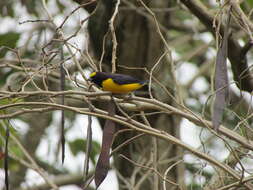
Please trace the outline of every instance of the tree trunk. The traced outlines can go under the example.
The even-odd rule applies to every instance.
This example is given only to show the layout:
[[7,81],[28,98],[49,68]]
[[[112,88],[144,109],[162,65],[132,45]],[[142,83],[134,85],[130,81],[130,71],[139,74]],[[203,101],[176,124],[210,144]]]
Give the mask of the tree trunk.
[[[148,74],[144,75],[144,70],[130,68],[144,68],[151,69],[166,50],[163,42],[157,31],[156,26],[152,17],[142,6],[139,2],[137,5],[136,1],[126,1],[137,7],[142,7],[142,14],[140,14],[134,9],[120,9],[115,22],[115,26],[118,45],[117,48],[117,72],[129,74],[145,80],[149,79]],[[114,158],[115,165],[120,175],[127,179],[133,178],[133,173],[137,167],[117,155],[122,154],[134,161],[143,165],[147,165],[147,162],[152,158],[156,151],[152,148],[152,142],[149,137],[142,137],[122,149]],[[100,59],[102,52],[103,37],[109,29],[108,24],[115,7],[115,2],[104,0],[98,2],[96,13],[90,18],[88,27],[92,46],[97,59]],[[157,146],[157,159],[172,160],[171,162],[164,164],[158,164],[157,169],[163,176],[166,169],[182,157],[181,151],[175,145],[171,145],[159,140]],[[147,116],[149,122],[152,127],[161,129],[177,137],[179,136],[179,121],[174,116],[162,115],[157,116]],[[164,57],[153,75],[161,81],[163,85],[172,89],[173,80],[171,66],[170,62]],[[184,187],[184,175],[184,168],[182,164],[178,164],[170,170],[167,176],[171,180],[180,184],[181,188]],[[103,61],[106,65],[103,69],[105,71],[111,71],[111,67],[112,41],[109,32],[107,39],[105,49],[105,55]],[[151,1],[145,0],[144,2],[148,7],[155,8],[165,8],[170,6],[169,2],[162,0]],[[158,179],[151,171],[151,177],[146,178],[139,188],[140,189],[154,189],[155,184],[153,179]],[[155,97],[165,102],[174,104],[167,94],[162,93],[160,88],[153,88]],[[139,182],[147,170],[141,169],[134,184],[130,187],[125,187],[123,182],[119,179],[120,189],[139,189],[135,186]],[[127,132],[117,136],[114,146],[122,143],[133,136],[135,134]],[[156,17],[159,23],[166,26],[169,20],[169,14],[162,12],[156,15]],[[161,189],[162,180],[159,178],[158,189]],[[120,7],[129,7],[122,1]],[[175,186],[169,185],[170,189],[177,189]],[[154,165],[148,165],[150,167],[154,167]],[[166,37],[165,32],[162,36]],[[170,91],[173,95],[173,90]],[[178,157],[179,152],[181,156]]]

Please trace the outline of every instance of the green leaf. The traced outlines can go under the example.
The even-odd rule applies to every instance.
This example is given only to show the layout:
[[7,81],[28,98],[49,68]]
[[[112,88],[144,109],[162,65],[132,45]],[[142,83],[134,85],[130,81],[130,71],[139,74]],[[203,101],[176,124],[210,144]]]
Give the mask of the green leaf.
[[253,5],[253,0],[248,0],[247,2],[251,7],[252,9]]
[[[15,160],[14,160],[11,158],[10,157],[8,161],[9,163],[9,170],[14,171],[18,171],[19,170],[21,165],[20,164],[20,163]],[[0,168],[4,168],[4,159],[1,159],[0,162]]]
[[[76,155],[81,152],[85,152],[86,150],[86,142],[88,141],[81,139],[76,139],[67,143],[69,144],[72,154]],[[91,159],[93,164],[95,164],[95,159],[98,154],[99,154],[100,150],[100,146],[98,142],[96,141],[92,141],[92,148],[90,156],[90,160]]]
[[8,98],[5,98],[0,100],[0,105],[6,105],[14,103],[23,102],[24,102],[23,98],[10,98],[12,99]]
[[[16,132],[15,128],[11,126],[11,124],[7,121],[9,120],[4,119],[2,124],[2,121],[0,124],[0,135],[4,137],[5,137],[6,132],[5,127],[6,129],[6,125],[9,125],[10,134],[11,132],[14,136],[16,133]],[[0,114],[3,114],[3,111],[0,111]],[[2,145],[1,142],[1,138],[0,141],[0,147]]]
[[81,139],[77,139],[68,143],[70,144],[69,145],[72,152],[75,156],[80,152],[83,152],[85,145],[84,146],[84,141]]
[[8,50],[7,48],[1,47],[3,46],[11,48],[15,48],[18,40],[19,40],[20,36],[20,34],[15,32],[7,32],[9,33],[1,34],[0,37],[0,58],[4,56]]

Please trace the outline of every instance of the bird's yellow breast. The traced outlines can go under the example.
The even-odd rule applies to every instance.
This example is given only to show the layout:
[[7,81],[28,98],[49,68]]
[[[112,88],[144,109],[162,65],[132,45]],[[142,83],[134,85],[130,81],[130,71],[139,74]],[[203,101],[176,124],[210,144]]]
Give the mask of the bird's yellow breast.
[[102,86],[103,90],[108,91],[115,93],[128,93],[136,90],[142,87],[143,85],[139,83],[135,83],[127,84],[120,85],[116,83],[110,78],[106,80],[105,79],[102,83]]

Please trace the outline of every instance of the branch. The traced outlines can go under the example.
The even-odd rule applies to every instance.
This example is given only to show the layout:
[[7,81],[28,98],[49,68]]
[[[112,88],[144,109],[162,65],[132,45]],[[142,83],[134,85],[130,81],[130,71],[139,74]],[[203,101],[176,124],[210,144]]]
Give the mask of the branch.
[[44,179],[48,186],[52,188],[54,190],[58,190],[58,188],[56,184],[52,182],[52,181],[47,174],[42,168],[40,168],[36,162],[24,147],[18,139],[19,138],[17,138],[12,134],[10,134],[11,139],[15,142],[15,143],[21,150],[24,154],[27,159],[27,161],[28,159],[31,165],[38,174]]
[[[53,178],[52,181],[52,182],[58,186],[70,185],[73,184],[78,185],[82,185],[83,181],[83,176],[81,175],[74,175],[68,174],[70,175],[59,175]],[[44,183],[42,184],[30,187],[25,188],[21,188],[21,190],[46,190],[50,189],[50,186],[46,183]],[[90,188],[89,186],[89,190],[91,190],[94,188]],[[91,172],[90,175],[91,177],[91,173],[95,173],[93,172]]]
[[[209,128],[207,129],[213,128],[211,121],[206,120],[196,114],[193,113],[188,110],[181,110],[172,106],[166,104],[154,99],[150,99],[137,97],[133,97],[135,98],[130,99],[130,103],[124,103],[124,100],[119,99],[115,98],[115,102],[116,101],[125,109],[131,111],[152,110],[156,110],[164,112],[170,115],[173,114],[180,116],[187,119],[197,125],[202,127]],[[64,106],[57,104],[52,103],[36,102],[24,102],[20,103],[17,103],[5,105],[0,106],[0,110],[18,106],[47,106],[44,111],[49,111],[59,109],[64,109],[78,113],[96,116],[101,117],[108,119],[107,117],[100,115],[96,113],[90,112],[88,108],[79,108],[68,106]],[[223,126],[220,126],[219,133],[225,136],[230,139],[235,141],[243,146],[248,149],[253,150],[253,142],[245,139],[245,138],[231,130]],[[32,110],[26,109],[20,110],[16,112],[10,114],[4,115],[0,115],[0,119],[12,118],[25,113],[36,112],[43,112],[42,108],[38,108]],[[101,100],[105,101],[109,101],[111,97],[100,96]],[[106,112],[101,112],[104,113]]]
[[[187,150],[196,156],[225,171],[231,175],[234,179],[240,180],[241,176],[229,166],[214,159],[210,156],[195,149],[189,146],[173,136],[172,136],[167,133],[163,131],[152,128],[137,121],[132,119],[116,115],[112,116],[108,115],[108,113],[102,110],[95,108],[94,107],[93,112],[90,112],[88,108],[78,108],[61,105],[52,103],[36,102],[25,102],[23,103],[18,103],[1,106],[0,105],[0,109],[4,109],[9,107],[22,106],[30,106],[34,105],[39,106],[48,106],[52,107],[56,109],[64,109],[82,114],[88,115],[92,115],[98,117],[104,118],[105,119],[109,119],[122,125],[128,127],[137,131],[143,133],[147,134],[177,145]],[[146,99],[147,103],[148,102],[150,101],[157,104],[158,107],[163,106],[163,110],[169,108],[170,106],[155,100]],[[248,146],[250,144],[248,140],[247,142]],[[144,99],[145,101],[145,98],[140,98]],[[198,122],[200,122],[199,119]],[[175,109],[177,108],[172,108]]]
[[[241,54],[242,49],[239,44],[238,45],[236,38],[235,40],[231,34],[228,39],[228,57],[231,63],[233,75],[236,82],[236,84],[240,89],[245,91],[252,92],[253,90],[253,79],[249,70],[246,55],[243,57],[241,57],[242,53]],[[208,9],[198,0],[181,0],[182,3],[199,19],[201,23],[203,23],[212,34],[215,35],[215,28],[213,28],[213,21],[217,20],[213,15],[209,13]],[[220,35],[223,35],[224,28],[225,27],[221,26],[219,31]]]

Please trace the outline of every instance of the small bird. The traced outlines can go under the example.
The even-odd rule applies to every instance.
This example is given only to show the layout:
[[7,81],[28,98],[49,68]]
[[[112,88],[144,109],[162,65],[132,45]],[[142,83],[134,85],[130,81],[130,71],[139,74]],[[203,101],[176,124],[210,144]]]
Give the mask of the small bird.
[[146,81],[142,81],[131,76],[122,74],[118,74],[103,72],[94,72],[90,74],[90,76],[89,81],[93,82],[105,91],[109,91],[113,93],[126,94],[141,88],[142,87],[146,84]]

